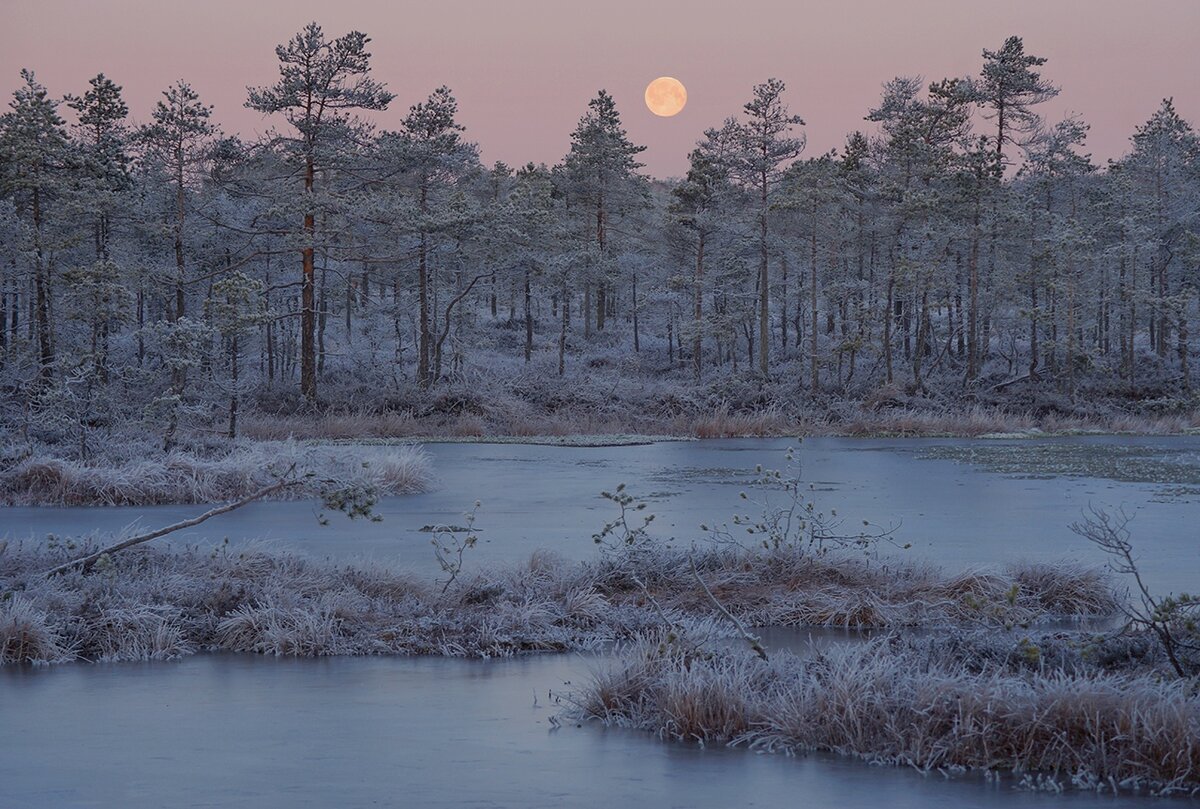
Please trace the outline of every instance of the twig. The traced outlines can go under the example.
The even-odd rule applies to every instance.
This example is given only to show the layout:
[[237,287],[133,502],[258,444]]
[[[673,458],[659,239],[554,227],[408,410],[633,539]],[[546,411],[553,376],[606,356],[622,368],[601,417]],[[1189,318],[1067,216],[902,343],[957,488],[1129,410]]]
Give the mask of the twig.
[[700,575],[695,562],[694,554],[689,554],[689,560],[693,574],[708,598],[717,610],[735,626],[741,636],[763,661],[769,661],[768,655],[762,645],[760,638],[749,632],[741,621],[735,616],[718,600]]

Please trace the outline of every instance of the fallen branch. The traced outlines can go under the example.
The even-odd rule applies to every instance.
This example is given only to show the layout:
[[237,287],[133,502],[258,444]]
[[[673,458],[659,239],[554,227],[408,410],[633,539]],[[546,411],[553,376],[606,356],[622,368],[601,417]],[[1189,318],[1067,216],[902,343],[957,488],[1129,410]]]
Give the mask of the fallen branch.
[[993,386],[992,390],[998,392],[1008,387],[1024,381],[1030,380],[1033,375],[1029,373],[1024,374],[1024,375],[1001,382]]
[[209,510],[195,517],[126,539],[80,558],[57,566],[45,572],[44,577],[49,578],[79,567],[89,568],[102,557],[152,540],[171,533],[196,526],[213,517],[230,512],[286,488],[298,485],[303,481],[287,478],[260,489],[241,499]]

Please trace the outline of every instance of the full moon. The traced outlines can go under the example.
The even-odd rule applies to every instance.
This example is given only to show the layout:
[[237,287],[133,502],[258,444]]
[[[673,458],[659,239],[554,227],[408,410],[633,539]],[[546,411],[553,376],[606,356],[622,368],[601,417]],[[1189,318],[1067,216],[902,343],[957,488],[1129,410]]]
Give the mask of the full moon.
[[677,79],[670,77],[659,77],[654,80],[645,88],[645,102],[650,111],[661,117],[668,117],[676,115],[683,109],[687,101],[687,91],[683,84]]

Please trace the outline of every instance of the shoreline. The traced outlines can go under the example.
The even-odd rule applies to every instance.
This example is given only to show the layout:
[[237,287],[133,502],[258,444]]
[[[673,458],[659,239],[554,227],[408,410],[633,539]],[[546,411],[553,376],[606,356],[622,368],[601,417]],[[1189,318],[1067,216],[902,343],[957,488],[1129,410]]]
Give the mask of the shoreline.
[[989,408],[974,408],[963,411],[943,412],[911,409],[859,410],[835,418],[802,413],[789,416],[775,410],[740,413],[721,412],[666,418],[596,419],[588,415],[564,415],[519,419],[499,417],[484,420],[477,416],[425,417],[387,413],[331,413],[315,415],[272,416],[261,413],[246,417],[245,435],[256,440],[296,440],[301,441],[366,443],[379,440],[419,442],[520,443],[573,446],[603,446],[651,443],[655,441],[730,438],[794,438],[817,437],[871,438],[1033,438],[1084,435],[1181,436],[1200,434],[1200,412],[1177,415],[1153,416],[1122,414],[1105,417],[1035,416]]

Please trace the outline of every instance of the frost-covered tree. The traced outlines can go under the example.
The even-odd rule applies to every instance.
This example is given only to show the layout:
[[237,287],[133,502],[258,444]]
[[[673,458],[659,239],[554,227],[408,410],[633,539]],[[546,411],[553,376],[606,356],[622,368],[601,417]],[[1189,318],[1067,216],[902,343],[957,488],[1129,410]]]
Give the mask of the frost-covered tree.
[[998,51],[983,50],[984,64],[979,77],[973,86],[975,98],[990,111],[985,115],[996,123],[992,142],[997,163],[1005,166],[1005,145],[1021,146],[1019,136],[1036,131],[1041,119],[1031,108],[1056,96],[1060,90],[1043,78],[1037,69],[1045,64],[1048,59],[1025,53],[1023,38],[1010,35]]
[[437,248],[435,241],[456,227],[461,227],[470,215],[462,207],[463,198],[453,196],[459,181],[478,168],[477,147],[461,138],[464,128],[457,120],[457,102],[449,88],[443,86],[436,89],[426,100],[411,107],[398,132],[384,134],[380,139],[384,172],[395,181],[384,184],[392,191],[385,213],[393,231],[400,237],[413,237],[417,280],[418,384],[427,388],[440,373],[439,341],[437,335],[437,305],[432,275],[431,259]]
[[30,268],[34,290],[32,307],[36,333],[38,376],[44,382],[52,377],[55,358],[54,335],[51,322],[51,300],[56,248],[60,246],[51,233],[54,216],[63,216],[63,208],[69,198],[71,158],[64,121],[58,113],[58,103],[50,97],[46,88],[37,81],[32,71],[22,70],[21,75],[23,84],[14,92],[9,111],[0,117],[0,190],[14,201],[21,229],[18,254]]
[[300,319],[301,345],[300,389],[312,401],[317,395],[315,270],[314,262],[317,214],[316,185],[318,172],[336,164],[351,143],[362,136],[363,126],[352,114],[358,110],[385,110],[394,96],[369,76],[371,54],[365,49],[370,39],[358,30],[331,40],[314,21],[287,42],[276,47],[280,77],[274,85],[249,89],[246,106],[267,115],[281,113],[295,134],[275,136],[272,141],[295,164],[302,179],[303,196],[299,204],[303,227],[299,251],[302,256]]
[[188,263],[185,251],[189,214],[189,191],[195,184],[193,173],[207,157],[207,149],[216,130],[210,121],[212,107],[204,104],[188,83],[181,80],[164,90],[152,113],[151,122],[138,132],[139,139],[145,148],[145,157],[163,168],[171,183],[170,204],[163,209],[169,224],[175,266],[173,319],[178,319],[186,314],[186,286],[189,280]]
[[805,125],[802,117],[791,114],[783,99],[785,84],[780,79],[773,78],[753,87],[753,98],[743,106],[743,118],[727,120],[724,133],[709,134],[709,139],[723,139],[735,146],[724,154],[733,175],[746,187],[752,190],[755,199],[758,230],[758,359],[760,372],[765,376],[769,374],[770,314],[770,279],[769,275],[770,235],[770,216],[775,191],[783,176],[783,169],[804,150],[806,137],[792,135],[794,127]]
[[698,383],[702,380],[704,323],[704,297],[706,290],[705,262],[707,248],[730,214],[729,209],[734,203],[727,165],[714,151],[711,143],[703,143],[689,155],[689,169],[684,179],[672,191],[673,199],[668,211],[672,219],[691,234],[694,254],[694,268],[691,279],[692,295],[692,320],[691,327],[693,379]]
[[237,438],[239,404],[241,392],[240,377],[242,354],[242,341],[268,314],[264,305],[262,284],[240,272],[234,272],[215,283],[206,302],[208,320],[224,342],[228,365],[229,380],[228,431],[229,438]]
[[602,89],[590,102],[571,137],[571,148],[564,161],[565,190],[571,200],[570,209],[579,222],[586,263],[582,279],[584,295],[583,311],[585,335],[591,335],[593,286],[595,290],[595,323],[597,331],[604,331],[607,315],[615,308],[613,288],[618,262],[612,231],[612,220],[627,214],[644,204],[642,181],[638,171],[643,165],[636,158],[646,148],[629,141],[612,96]]
[[1150,291],[1154,298],[1153,316],[1148,325],[1150,341],[1159,358],[1167,356],[1173,331],[1181,329],[1185,337],[1179,344],[1181,361],[1186,369],[1187,343],[1187,310],[1195,288],[1194,265],[1187,271],[1185,262],[1196,233],[1200,231],[1197,215],[1196,165],[1200,160],[1200,141],[1191,125],[1178,114],[1171,99],[1164,99],[1159,108],[1147,122],[1137,128],[1132,138],[1133,150],[1128,159],[1136,200],[1136,215],[1148,231],[1150,242],[1145,245]]
[[90,353],[100,382],[108,383],[109,334],[113,318],[123,316],[126,307],[122,306],[126,280],[120,264],[109,257],[114,214],[125,203],[121,196],[130,187],[129,166],[129,135],[126,119],[128,108],[121,95],[121,88],[101,73],[90,80],[88,89],[81,97],[67,96],[67,105],[78,114],[75,130],[80,165],[72,172],[77,182],[77,203],[92,220],[95,262],[91,267],[73,274],[87,285],[76,297],[95,302],[86,311],[90,327]]

